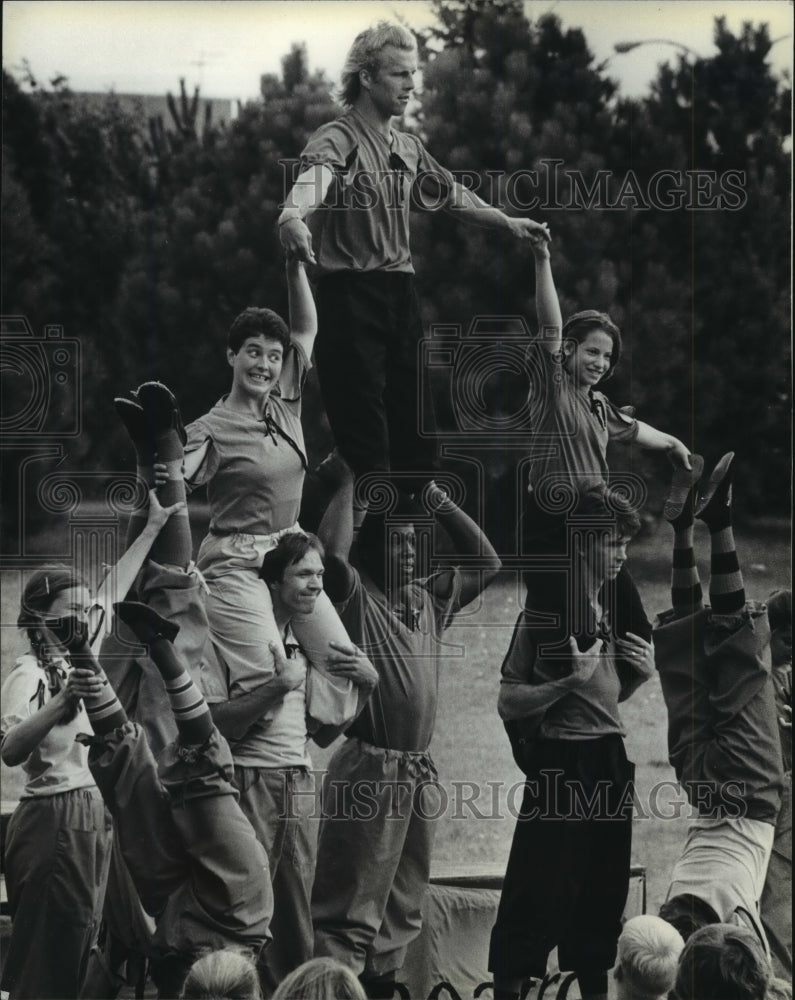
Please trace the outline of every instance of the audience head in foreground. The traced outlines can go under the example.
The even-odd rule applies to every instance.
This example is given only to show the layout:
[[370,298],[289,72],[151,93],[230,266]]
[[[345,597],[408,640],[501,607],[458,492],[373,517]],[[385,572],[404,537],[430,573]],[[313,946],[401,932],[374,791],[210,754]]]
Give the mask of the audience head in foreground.
[[226,948],[203,955],[192,966],[186,978],[181,995],[182,1000],[263,1000],[257,970],[251,958],[248,954],[233,948]]
[[675,1000],[765,1000],[771,973],[767,957],[757,936],[748,928],[727,924],[713,924],[700,928],[689,938],[681,955],[674,991]]
[[366,1000],[366,994],[358,979],[351,969],[337,961],[327,957],[317,957],[306,962],[287,976],[278,987],[273,996],[273,1000]]
[[619,1000],[655,1000],[667,996],[676,979],[679,957],[684,946],[683,938],[669,923],[654,915],[640,915],[627,920],[618,941],[617,963],[614,974]]

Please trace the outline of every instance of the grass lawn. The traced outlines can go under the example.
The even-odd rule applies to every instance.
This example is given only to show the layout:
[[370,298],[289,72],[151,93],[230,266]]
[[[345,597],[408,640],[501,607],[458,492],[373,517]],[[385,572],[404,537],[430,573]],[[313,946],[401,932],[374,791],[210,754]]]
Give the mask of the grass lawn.
[[[495,709],[500,666],[524,593],[513,579],[503,576],[488,589],[477,612],[460,619],[447,633],[451,653],[442,670],[438,721],[432,748],[447,802],[437,831],[435,861],[441,865],[505,868],[514,823],[510,809],[521,802],[520,774],[511,757],[509,745]],[[667,762],[665,708],[657,678],[653,678],[622,707],[629,755],[637,764],[637,795],[640,808],[648,815],[636,818],[633,851],[633,862],[646,866],[648,879],[648,911],[655,912],[665,895],[668,876],[684,837],[687,810],[672,784],[673,773]],[[753,534],[739,532],[738,547],[749,597],[762,598],[772,589],[789,581],[789,539],[783,527]],[[632,546],[631,569],[650,612],[669,607],[668,580],[670,529],[664,524],[647,530]],[[18,608],[20,579],[18,572],[2,572],[2,677],[6,676],[21,645],[14,624]],[[2,799],[16,799],[20,785],[19,771],[2,768]],[[322,768],[331,751],[314,751],[315,764]],[[706,532],[700,528],[697,542],[702,552],[708,548]],[[708,562],[700,561],[701,580],[708,580]],[[658,815],[648,816],[651,803]]]

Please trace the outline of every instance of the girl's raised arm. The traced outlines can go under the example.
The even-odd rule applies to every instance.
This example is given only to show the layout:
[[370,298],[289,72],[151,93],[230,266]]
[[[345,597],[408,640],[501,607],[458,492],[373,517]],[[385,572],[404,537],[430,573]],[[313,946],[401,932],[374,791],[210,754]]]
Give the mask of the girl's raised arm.
[[559,353],[562,345],[562,315],[551,269],[549,243],[540,239],[533,241],[533,252],[535,259],[536,291],[536,306],[538,326],[537,340],[552,353]]
[[311,357],[314,342],[317,331],[317,314],[314,300],[305,271],[303,263],[294,257],[290,257],[286,263],[286,273],[288,285],[289,311],[289,323],[292,340],[302,346],[307,358]]

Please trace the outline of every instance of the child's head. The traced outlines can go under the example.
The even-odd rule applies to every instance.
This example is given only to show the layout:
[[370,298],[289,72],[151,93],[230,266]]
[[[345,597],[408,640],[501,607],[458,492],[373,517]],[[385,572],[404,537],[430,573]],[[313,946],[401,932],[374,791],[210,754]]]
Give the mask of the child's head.
[[770,964],[757,937],[749,928],[726,924],[711,924],[696,931],[688,940],[681,954],[674,992],[678,1000],[765,1000],[770,974]]
[[780,589],[772,592],[766,600],[768,618],[771,631],[770,645],[772,665],[777,666],[792,662],[792,641],[791,637],[792,615],[792,591],[787,589]]
[[615,974],[619,987],[619,996],[625,1000],[656,1000],[667,995],[675,982],[679,957],[684,945],[682,937],[669,923],[654,915],[640,915],[627,921],[618,940],[618,958]]
[[56,564],[39,569],[30,576],[24,589],[17,623],[19,628],[25,629],[35,649],[41,642],[40,626],[46,619],[73,616],[80,620],[85,620],[87,609],[90,603],[90,593],[87,581],[70,567]]
[[562,332],[563,353],[566,359],[566,367],[577,379],[579,384],[593,385],[611,378],[620,360],[622,351],[622,340],[620,331],[607,314],[593,310],[585,310],[572,315],[564,324]]
[[279,985],[273,995],[273,1000],[366,1000],[366,995],[358,979],[351,969],[337,961],[326,957],[318,957],[306,962],[287,976]]
[[231,947],[205,954],[195,962],[189,971],[184,984],[181,995],[182,1000],[261,1000],[262,996],[257,969],[249,956]]

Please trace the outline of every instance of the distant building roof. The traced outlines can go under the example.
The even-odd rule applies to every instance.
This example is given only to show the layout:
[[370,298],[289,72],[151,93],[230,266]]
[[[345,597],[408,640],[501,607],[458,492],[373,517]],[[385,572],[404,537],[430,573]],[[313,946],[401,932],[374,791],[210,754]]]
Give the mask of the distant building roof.
[[[132,94],[120,93],[115,91],[97,92],[81,92],[75,91],[73,96],[89,106],[99,107],[109,98],[115,98],[123,108],[133,114],[140,113],[144,119],[160,116],[166,131],[176,131],[176,127],[168,107],[166,95]],[[197,116],[197,130],[200,134],[204,126],[207,105],[211,106],[211,119],[214,124],[233,121],[237,117],[238,105],[237,100],[218,98],[208,98],[200,95]],[[173,95],[178,109],[180,106],[180,96],[178,92]]]

